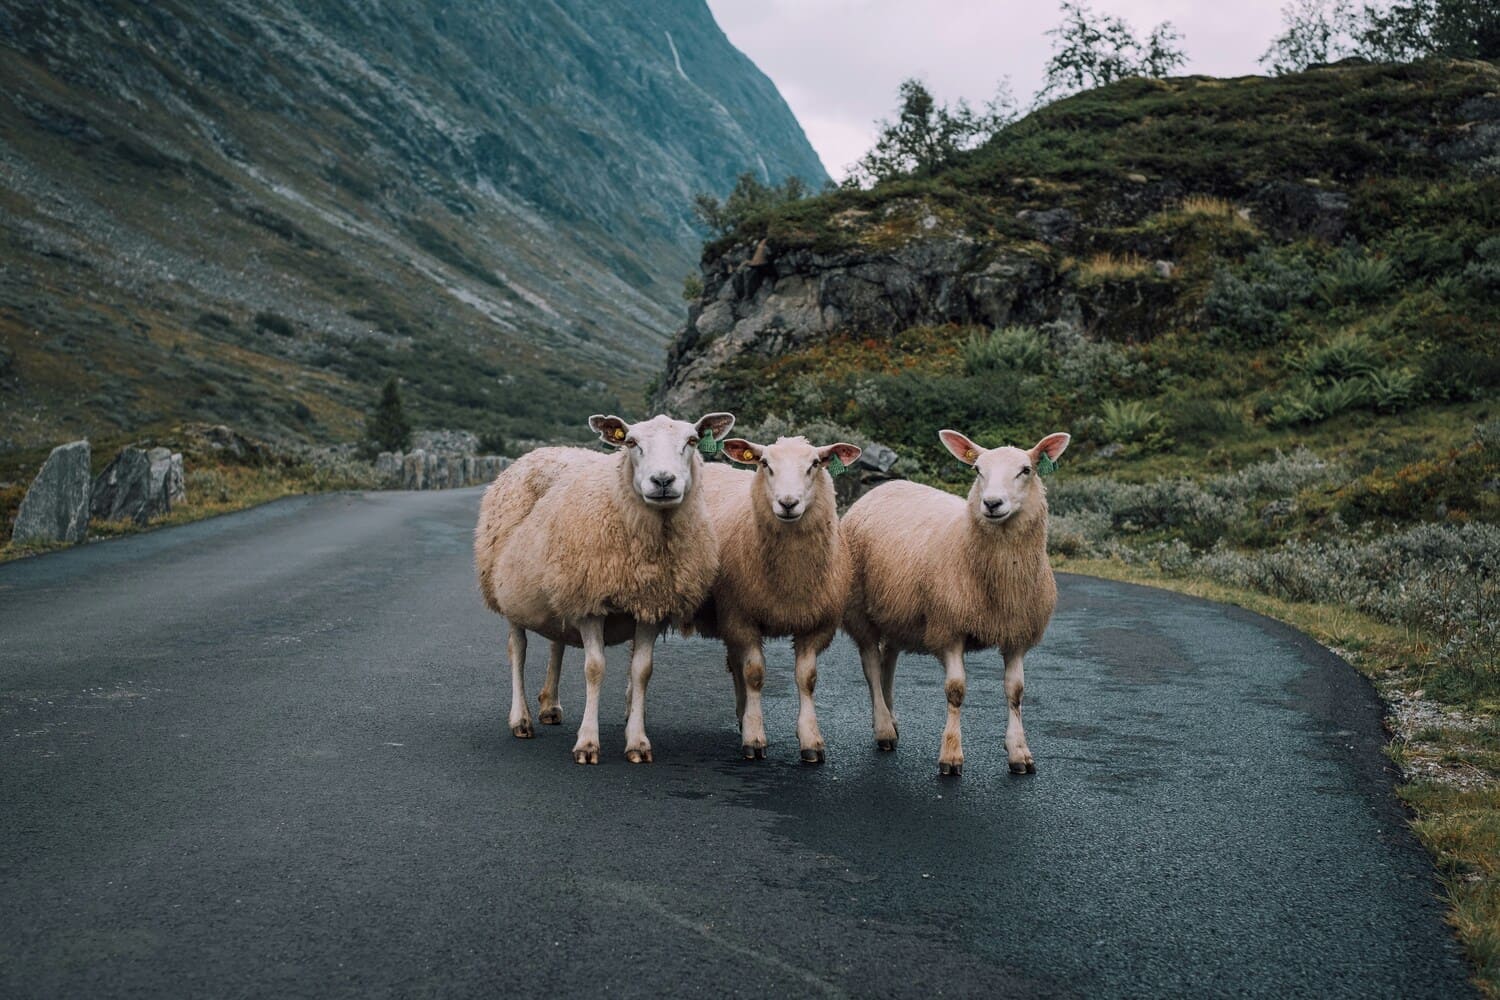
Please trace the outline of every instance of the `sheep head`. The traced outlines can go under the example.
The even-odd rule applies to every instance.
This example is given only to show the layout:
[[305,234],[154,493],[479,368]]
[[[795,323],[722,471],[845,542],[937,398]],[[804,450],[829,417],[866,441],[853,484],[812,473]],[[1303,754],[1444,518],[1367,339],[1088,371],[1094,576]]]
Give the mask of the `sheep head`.
[[732,429],[735,417],[727,413],[711,413],[692,423],[661,415],[633,424],[613,415],[593,415],[588,424],[606,444],[624,453],[633,488],[647,506],[670,509],[679,505],[693,487],[694,472],[698,466],[697,445],[703,434],[710,432],[720,439]]
[[774,444],[764,445],[737,438],[724,442],[725,453],[733,461],[757,466],[755,489],[759,502],[764,502],[772,515],[781,522],[791,523],[800,520],[810,504],[816,488],[828,478],[827,465],[836,456],[845,465],[852,465],[862,452],[857,446],[843,442],[815,447],[803,437],[780,437]]
[[1070,441],[1070,435],[1063,433],[1049,434],[1028,450],[1007,446],[990,449],[982,448],[958,431],[946,429],[939,432],[940,440],[953,456],[976,470],[976,478],[968,497],[971,514],[979,524],[997,526],[1005,523],[1036,507],[1045,490],[1039,483],[1037,462],[1044,455],[1054,462],[1064,452]]

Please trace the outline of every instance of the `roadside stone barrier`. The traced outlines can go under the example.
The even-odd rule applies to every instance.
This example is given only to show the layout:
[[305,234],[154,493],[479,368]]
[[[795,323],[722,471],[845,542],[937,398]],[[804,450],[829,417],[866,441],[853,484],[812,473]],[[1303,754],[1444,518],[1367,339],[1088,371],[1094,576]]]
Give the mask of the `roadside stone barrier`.
[[508,457],[492,455],[466,455],[434,453],[418,449],[407,453],[383,452],[378,455],[375,464],[377,480],[381,487],[390,489],[423,490],[457,488],[488,483],[512,462]]
[[54,447],[22,500],[11,538],[17,543],[40,542],[57,542],[76,543],[85,539],[90,513],[91,482],[90,477],[90,445],[86,439]]

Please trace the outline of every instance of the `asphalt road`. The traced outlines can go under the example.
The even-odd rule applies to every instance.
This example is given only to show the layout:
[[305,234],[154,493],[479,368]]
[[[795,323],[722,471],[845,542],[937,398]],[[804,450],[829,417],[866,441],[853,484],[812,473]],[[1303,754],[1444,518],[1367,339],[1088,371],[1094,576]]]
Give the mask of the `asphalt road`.
[[[1040,773],[1007,774],[1001,670],[994,658],[970,656],[964,777],[940,780],[935,767],[945,705],[935,661],[904,658],[895,685],[903,742],[895,755],[875,752],[858,658],[842,638],[823,660],[818,698],[828,764],[799,765],[789,647],[772,649],[766,699],[770,760],[741,761],[730,685],[716,644],[673,637],[659,646],[647,720],[658,763],[633,767],[623,760],[624,658],[613,649],[601,716],[605,763],[579,768],[569,755],[582,697],[580,653],[570,652],[562,688],[566,721],[523,743],[508,735],[502,622],[483,609],[472,581],[470,543],[479,491],[314,497],[0,567],[0,995],[8,997],[614,995],[825,995],[1457,997],[1472,992],[1437,899],[1437,884],[1391,793],[1375,696],[1345,663],[1286,628],[1240,611],[1136,587],[1063,576],[1061,605],[1044,644],[1027,659],[1027,731]],[[546,647],[534,642],[530,678],[539,686]]]

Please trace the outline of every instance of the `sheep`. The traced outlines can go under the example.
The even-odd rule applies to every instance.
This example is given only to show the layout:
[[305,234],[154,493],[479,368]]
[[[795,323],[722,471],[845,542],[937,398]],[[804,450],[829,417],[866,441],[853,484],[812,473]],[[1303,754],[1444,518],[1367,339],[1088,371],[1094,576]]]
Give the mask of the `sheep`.
[[626,758],[634,764],[654,759],[644,724],[644,704],[655,639],[664,624],[685,623],[707,597],[718,570],[718,543],[699,484],[703,464],[696,447],[702,434],[723,438],[734,425],[731,413],[710,413],[693,424],[662,415],[632,425],[617,416],[594,415],[588,424],[616,454],[602,454],[579,449],[542,449],[523,458],[501,474],[486,492],[476,533],[476,565],[486,604],[509,621],[513,692],[510,723],[514,736],[531,736],[522,678],[528,630],[554,642],[548,680],[556,694],[552,668],[560,665],[560,643],[583,647],[585,653],[586,705],[572,756],[579,765],[599,763],[598,698],[604,674],[604,646],[633,641],[627,699]]
[[983,449],[959,432],[945,429],[938,436],[956,458],[976,469],[976,478],[966,501],[945,492],[909,482],[894,482],[878,487],[852,505],[841,526],[855,566],[843,627],[857,644],[870,693],[874,734],[879,749],[894,751],[899,733],[891,711],[893,675],[900,651],[926,651],[945,667],[948,711],[939,760],[940,774],[959,775],[964,765],[959,715],[966,691],[964,651],[997,646],[1005,663],[1004,681],[1009,707],[1005,744],[1011,773],[1035,773],[1035,761],[1027,744],[1021,717],[1025,653],[1040,641],[1056,604],[1056,587],[1046,552],[1047,502],[1037,469],[1041,460],[1056,461],[1071,440],[1067,433],[1050,433],[1029,450],[1010,447]]
[[816,659],[835,635],[846,605],[851,566],[840,534],[833,483],[827,468],[833,457],[849,466],[861,450],[848,442],[815,447],[802,437],[782,437],[769,446],[735,438],[724,442],[724,452],[734,461],[758,466],[752,473],[713,463],[704,469],[704,496],[720,539],[720,567],[709,602],[695,615],[694,626],[707,637],[724,639],[728,669],[733,679],[743,757],[763,760],[767,743],[761,701],[765,669],[762,645],[764,637],[793,636],[799,704],[797,731],[802,762],[822,763],[826,752],[815,714]]

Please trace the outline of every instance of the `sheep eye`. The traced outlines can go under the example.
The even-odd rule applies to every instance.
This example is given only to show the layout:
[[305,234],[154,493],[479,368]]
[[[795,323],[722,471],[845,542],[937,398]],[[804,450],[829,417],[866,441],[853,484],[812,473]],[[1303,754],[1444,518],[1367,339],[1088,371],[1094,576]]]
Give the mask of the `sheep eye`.
[[773,471],[769,463],[762,459],[759,464],[769,472]]
[[624,443],[625,447],[629,448],[633,448],[637,447],[637,441],[633,438],[627,438]]
[[687,448],[693,448],[697,446],[699,442],[699,439],[695,437],[690,437],[684,447]]
[[1018,474],[1018,476],[1026,476],[1030,475],[1032,471],[1031,467],[1027,466],[1022,468]]

